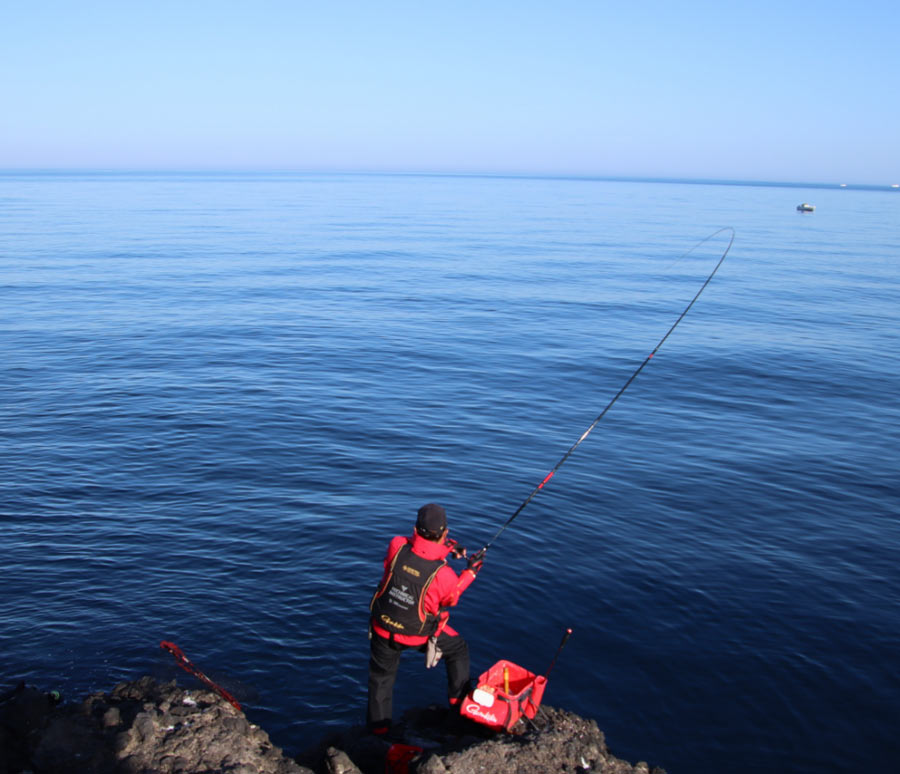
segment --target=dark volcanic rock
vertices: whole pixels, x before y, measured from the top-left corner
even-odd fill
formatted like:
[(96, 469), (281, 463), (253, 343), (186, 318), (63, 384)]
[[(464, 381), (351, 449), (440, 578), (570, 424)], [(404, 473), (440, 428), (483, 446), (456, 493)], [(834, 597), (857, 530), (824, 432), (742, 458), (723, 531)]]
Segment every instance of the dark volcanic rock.
[[(606, 746), (604, 735), (593, 721), (544, 705), (533, 722), (520, 721), (513, 734), (497, 733), (436, 707), (411, 710), (391, 732), (391, 741), (370, 736), (361, 728), (350, 729), (333, 735), (299, 757), (300, 762), (323, 774), (383, 774), (388, 751), (394, 741), (421, 749), (407, 765), (408, 774), (541, 774), (598, 772), (602, 774), (651, 774), (651, 768), (642, 761), (634, 766), (613, 756)], [(663, 769), (653, 768), (654, 774), (665, 774)]]
[[(284, 756), (261, 729), (247, 721), (245, 715), (211, 691), (181, 689), (174, 681), (162, 685), (147, 677), (118, 685), (111, 693), (94, 693), (80, 704), (57, 706), (50, 696), (23, 686), (0, 700), (0, 774), (73, 774), (381, 774), (389, 772), (416, 774), (583, 774), (651, 774), (646, 762), (634, 766), (611, 755), (595, 722), (558, 709), (543, 706), (534, 721), (521, 721), (513, 734), (496, 733), (438, 707), (410, 710), (386, 739), (367, 734), (361, 726), (330, 735), (294, 761)], [(385, 764), (394, 753), (408, 753), (408, 760), (394, 768)]]
[[(565, 711), (543, 706), (534, 726), (526, 729), (519, 735), (499, 735), (494, 738), (442, 756), (440, 760), (446, 774), (467, 774), (471, 772), (492, 772), (496, 774), (549, 774), (553, 772), (601, 772), (605, 774), (648, 774), (649, 768), (645, 762), (634, 766), (611, 755), (606, 745), (604, 735), (598, 728), (595, 722)], [(424, 761), (429, 774), (440, 774), (442, 769), (432, 763), (433, 759)]]
[[(79, 705), (54, 707), (36, 691), (27, 690), (0, 705), (0, 721), (6, 732), (0, 774), (31, 770), (45, 774), (213, 774), (310, 774), (298, 765), (270, 743), (267, 733), (249, 723), (244, 715), (211, 691), (181, 689), (173, 682), (162, 685), (147, 677), (134, 682), (119, 684), (110, 694), (94, 693)], [(27, 708), (28, 723), (17, 721)]]

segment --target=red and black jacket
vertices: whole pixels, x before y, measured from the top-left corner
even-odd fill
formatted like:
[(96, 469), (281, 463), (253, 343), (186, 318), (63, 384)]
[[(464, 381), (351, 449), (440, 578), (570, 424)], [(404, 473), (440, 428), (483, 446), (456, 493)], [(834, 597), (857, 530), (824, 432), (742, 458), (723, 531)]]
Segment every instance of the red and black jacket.
[(474, 581), (475, 573), (466, 570), (459, 576), (447, 565), (446, 558), (454, 547), (452, 543), (439, 543), (425, 539), (416, 533), (412, 538), (397, 536), (391, 540), (384, 562), (384, 575), (373, 597), (371, 604), (373, 633), (401, 644), (417, 646), (425, 643), (430, 635), (441, 631), (453, 636), (457, 633), (445, 623), (450, 614), (445, 609), (456, 605), (461, 594)]

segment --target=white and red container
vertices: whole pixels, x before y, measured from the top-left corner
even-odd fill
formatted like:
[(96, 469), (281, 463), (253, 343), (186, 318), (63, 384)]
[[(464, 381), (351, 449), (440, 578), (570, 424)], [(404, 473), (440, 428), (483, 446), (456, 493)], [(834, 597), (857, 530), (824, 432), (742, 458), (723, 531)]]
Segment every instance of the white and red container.
[(501, 660), (480, 676), (476, 688), (464, 698), (459, 711), (462, 716), (495, 729), (511, 731), (521, 717), (534, 718), (540, 706), (547, 681), (545, 676), (537, 675), (509, 661)]

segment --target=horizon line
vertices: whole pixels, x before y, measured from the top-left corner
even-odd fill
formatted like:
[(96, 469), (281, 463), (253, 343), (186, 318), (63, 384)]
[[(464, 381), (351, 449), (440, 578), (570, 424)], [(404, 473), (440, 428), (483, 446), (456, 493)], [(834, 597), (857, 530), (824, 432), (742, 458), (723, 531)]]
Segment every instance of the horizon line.
[(762, 187), (778, 187), (827, 189), (832, 188), (862, 190), (900, 190), (899, 184), (849, 183), (692, 177), (646, 176), (562, 173), (462, 171), (318, 169), (292, 168), (213, 167), (207, 168), (75, 167), (0, 167), (0, 176), (31, 175), (111, 176), (140, 175), (154, 176), (173, 175), (201, 176), (206, 175), (295, 175), (312, 176), (316, 175), (390, 177), (435, 177), (540, 180), (559, 180), (593, 182), (620, 182)]

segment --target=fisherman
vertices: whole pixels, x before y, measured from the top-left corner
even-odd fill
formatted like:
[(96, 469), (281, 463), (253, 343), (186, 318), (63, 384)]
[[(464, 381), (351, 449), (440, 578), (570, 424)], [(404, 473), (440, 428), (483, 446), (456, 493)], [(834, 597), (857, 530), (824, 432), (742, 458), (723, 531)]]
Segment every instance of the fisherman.
[(462, 593), (472, 583), (483, 564), (483, 554), (469, 557), (467, 567), (459, 577), (447, 563), (447, 557), (465, 558), (466, 549), (447, 537), (448, 529), (445, 508), (431, 502), (419, 509), (413, 537), (397, 536), (391, 540), (384, 562), (384, 575), (371, 601), (370, 648), (367, 724), (372, 733), (383, 735), (390, 730), (392, 718), (392, 693), (402, 651), (415, 649), (426, 654), (426, 667), (432, 667), (443, 656), (447, 673), (450, 708), (456, 707), (465, 695), (469, 684), (469, 655), (467, 642), (447, 624), (449, 613), (447, 609), (457, 604)]

